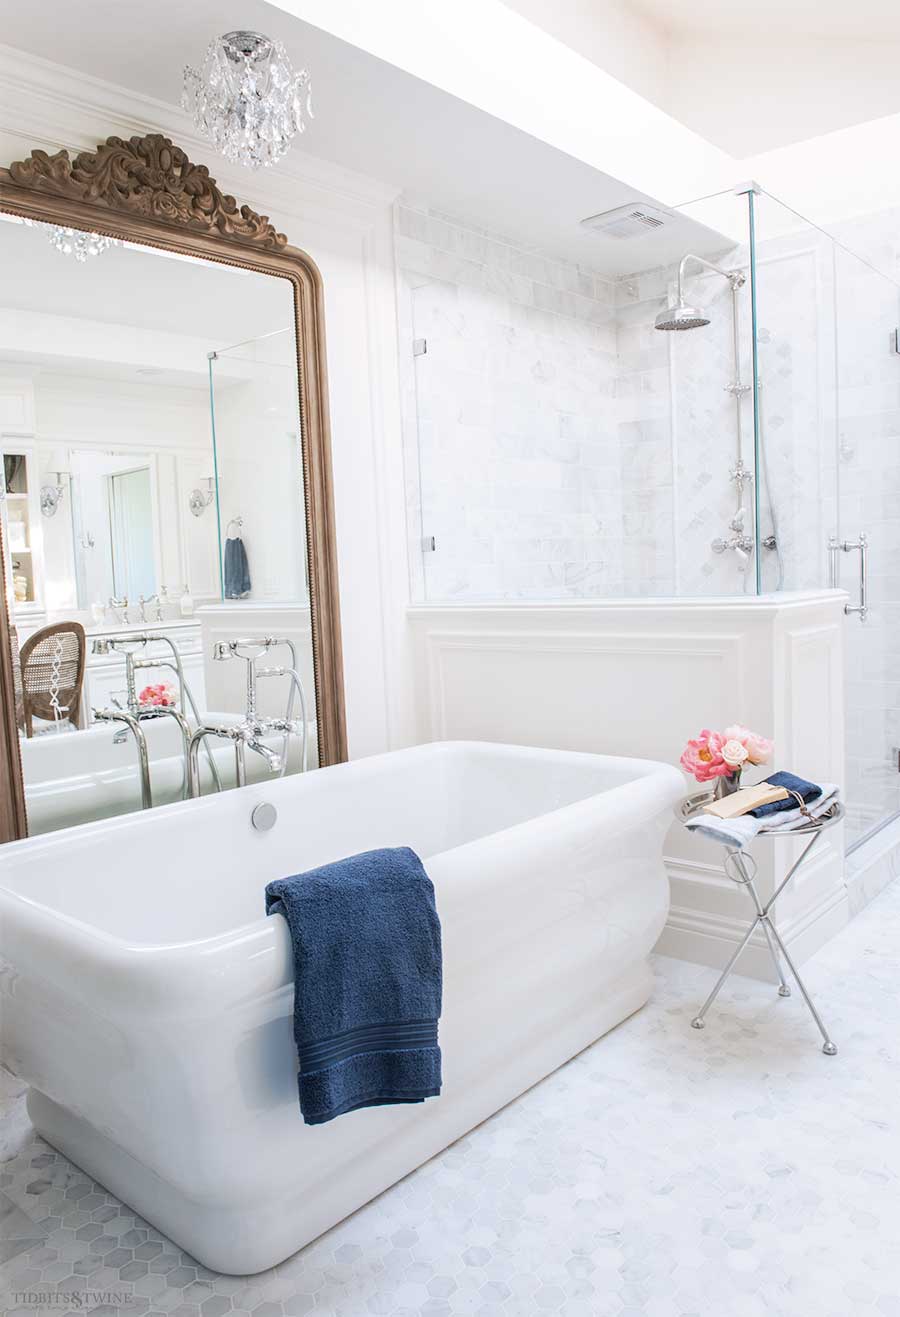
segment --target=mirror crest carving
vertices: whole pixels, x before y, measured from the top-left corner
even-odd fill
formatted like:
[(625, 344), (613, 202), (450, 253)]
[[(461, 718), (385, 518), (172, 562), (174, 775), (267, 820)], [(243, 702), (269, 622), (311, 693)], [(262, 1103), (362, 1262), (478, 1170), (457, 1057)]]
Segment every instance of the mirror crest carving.
[(73, 161), (65, 149), (53, 154), (37, 149), (25, 160), (13, 163), (8, 170), (0, 170), (0, 179), (26, 189), (189, 227), (201, 232), (216, 232), (226, 237), (276, 251), (288, 245), (286, 235), (278, 233), (268, 219), (221, 191), (206, 166), (194, 164), (183, 150), (159, 133), (125, 140), (112, 135), (94, 151), (79, 153)]

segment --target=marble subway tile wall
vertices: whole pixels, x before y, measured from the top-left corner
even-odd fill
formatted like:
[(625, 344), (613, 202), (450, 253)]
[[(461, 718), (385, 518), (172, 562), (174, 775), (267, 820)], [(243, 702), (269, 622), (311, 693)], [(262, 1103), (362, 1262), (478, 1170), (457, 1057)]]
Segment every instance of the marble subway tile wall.
[(663, 268), (617, 280), (616, 291), (618, 424), (621, 460), (625, 572), (627, 593), (639, 596), (671, 596), (677, 592), (675, 517), (675, 477), (668, 336), (654, 329), (653, 321), (666, 296), (670, 272)]
[[(396, 239), (404, 384), (404, 421), (414, 590), (428, 599), (546, 599), (606, 597), (626, 593), (621, 438), (618, 422), (615, 283), (584, 268), (548, 258), (434, 213), (398, 206)], [(435, 537), (436, 552), (421, 554), (421, 537)], [(425, 340), (426, 350), (413, 356), (415, 340)]]

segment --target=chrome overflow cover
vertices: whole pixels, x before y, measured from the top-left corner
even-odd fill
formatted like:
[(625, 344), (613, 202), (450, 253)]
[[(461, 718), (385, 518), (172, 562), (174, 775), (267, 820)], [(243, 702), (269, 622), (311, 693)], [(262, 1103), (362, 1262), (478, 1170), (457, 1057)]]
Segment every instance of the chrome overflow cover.
[(277, 820), (277, 811), (274, 805), (268, 802), (261, 802), (253, 807), (251, 814), (251, 823), (254, 829), (261, 832), (266, 832), (272, 829)]

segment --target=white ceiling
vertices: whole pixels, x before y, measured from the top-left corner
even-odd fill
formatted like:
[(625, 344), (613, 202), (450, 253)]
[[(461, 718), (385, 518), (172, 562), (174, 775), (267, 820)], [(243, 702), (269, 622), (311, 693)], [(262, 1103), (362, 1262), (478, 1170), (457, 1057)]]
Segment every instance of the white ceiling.
[[(828, 38), (861, 41), (900, 40), (900, 8), (894, 0), (789, 0), (626, 0), (626, 7), (646, 16), (670, 34), (707, 34), (714, 33), (747, 37), (755, 42), (775, 35), (817, 39)], [(735, 58), (740, 59), (740, 52), (735, 50)]]
[[(115, 0), (70, 0), (54, 9), (53, 22), (48, 24), (45, 6), (0, 0), (0, 29), (4, 43), (174, 105), (179, 103), (184, 62), (199, 63), (210, 38), (234, 26), (255, 27), (283, 40), (296, 64), (311, 68), (316, 116), (301, 144), (292, 147), (393, 185), (436, 209), (470, 220), (525, 244), (615, 275), (670, 261), (679, 255), (687, 240), (679, 225), (633, 243), (597, 238), (578, 227), (581, 218), (648, 197), (618, 181), (409, 74), (259, 0), (157, 0), (152, 9)], [(696, 231), (690, 244), (708, 251), (718, 245), (716, 236)], [(255, 177), (248, 173), (246, 199), (253, 203)], [(215, 174), (215, 156), (207, 157)]]
[(646, 0), (503, 0), (504, 4), (738, 160), (900, 113), (900, 4), (892, 0)]

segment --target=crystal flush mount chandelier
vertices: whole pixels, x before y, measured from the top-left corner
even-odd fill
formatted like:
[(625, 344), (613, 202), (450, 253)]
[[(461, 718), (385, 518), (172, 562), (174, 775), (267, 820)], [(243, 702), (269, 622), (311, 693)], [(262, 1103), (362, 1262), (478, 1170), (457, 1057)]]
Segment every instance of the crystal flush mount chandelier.
[(275, 164), (286, 153), (295, 135), (305, 131), (307, 118), (312, 118), (310, 74), (305, 68), (296, 74), (282, 43), (255, 32), (233, 31), (211, 42), (201, 70), (185, 67), (182, 106), (191, 113), (198, 128), (228, 160), (254, 169)]

